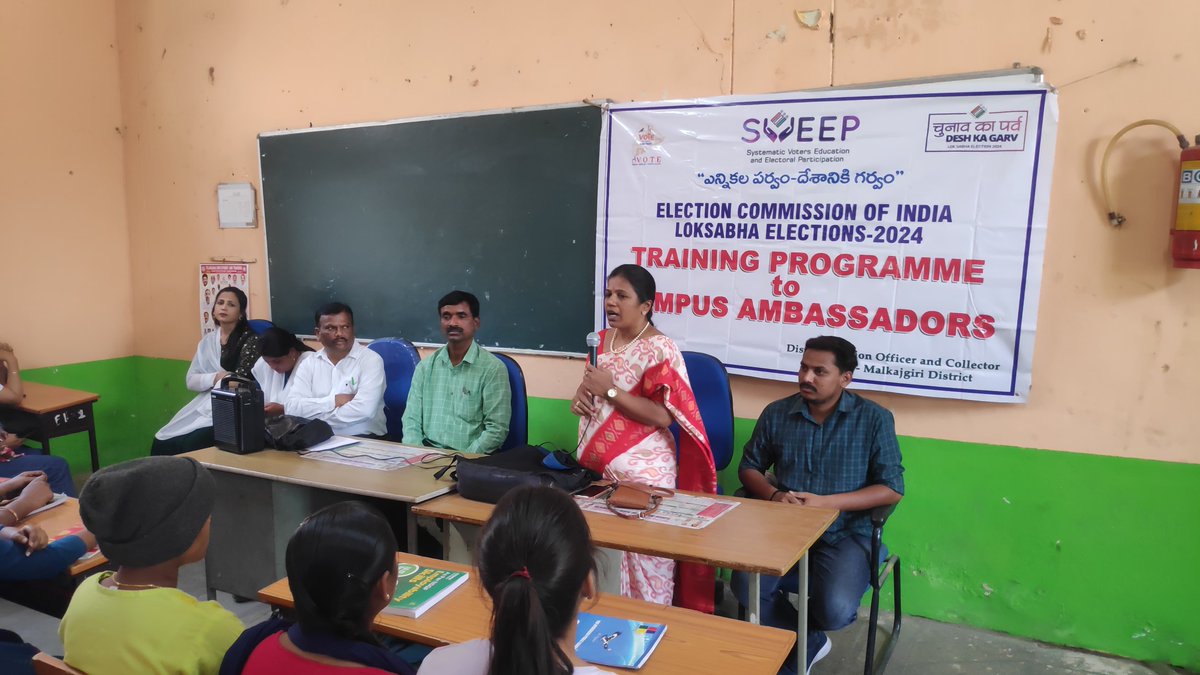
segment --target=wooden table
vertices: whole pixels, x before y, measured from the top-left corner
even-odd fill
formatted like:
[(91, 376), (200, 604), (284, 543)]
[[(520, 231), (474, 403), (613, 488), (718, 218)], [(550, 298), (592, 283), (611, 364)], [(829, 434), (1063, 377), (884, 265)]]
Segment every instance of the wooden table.
[[(808, 587), (808, 550), (837, 518), (838, 511), (720, 495), (722, 501), (736, 501), (739, 505), (705, 528), (696, 530), (644, 521), (623, 519), (611, 514), (584, 512), (594, 542), (601, 547), (750, 572), (748, 615), (751, 623), (758, 623), (761, 613), (759, 591), (761, 574), (784, 576), (796, 565), (800, 590)], [(468, 548), (474, 534), (461, 526), (475, 527), (485, 522), (493, 510), (494, 505), (468, 500), (454, 493), (414, 507), (412, 511), (418, 515), (445, 519), (447, 526), (445, 548), (450, 559), (461, 561), (469, 558)], [(798, 620), (798, 659), (805, 659), (807, 624), (807, 602), (801, 602)], [(600, 582), (603, 590), (612, 590), (613, 576), (602, 572)], [(710, 498), (714, 495), (677, 491)], [(612, 570), (611, 562), (603, 567)]]
[[(644, 521), (623, 519), (607, 513), (584, 512), (594, 542), (600, 546), (636, 553), (665, 557), (680, 561), (780, 576), (788, 572), (837, 517), (838, 510), (802, 507), (744, 498), (677, 491), (686, 494), (739, 503), (737, 507), (727, 512), (707, 527), (697, 530)], [(491, 516), (494, 505), (467, 499), (456, 493), (414, 506), (415, 515), (442, 518), (448, 522), (480, 526)]]
[[(52, 538), (62, 531), (81, 525), (82, 521), (79, 512), (78, 500), (74, 498), (68, 498), (65, 502), (48, 510), (29, 516), (18, 524), (31, 524), (39, 526)], [(108, 561), (101, 553), (91, 558), (77, 561), (67, 570), (71, 576), (78, 576), (108, 563)]]
[[(795, 639), (791, 632), (709, 615), (681, 608), (658, 605), (602, 593), (594, 606), (584, 603), (582, 610), (596, 614), (661, 623), (668, 626), (662, 641), (639, 673), (654, 674), (729, 673), (774, 675), (787, 656)], [(471, 579), (416, 620), (382, 612), (374, 621), (373, 630), (434, 647), (488, 637), (491, 607), (489, 598), (479, 585), (477, 572), (465, 565), (400, 553), (398, 560), (470, 572)], [(292, 607), (294, 603), (285, 577), (258, 592), (259, 599), (274, 606)]]
[(448, 475), (436, 480), (434, 468), (414, 466), (392, 471), (378, 471), (302, 457), (293, 452), (270, 450), (244, 455), (208, 448), (180, 455), (195, 459), (214, 471), (217, 487), (210, 546), (206, 559), (206, 581), (210, 600), (218, 589), (243, 597), (252, 597), (259, 589), (286, 574), (284, 564), (287, 542), (303, 519), (319, 508), (357, 496), (375, 497), (404, 504), (408, 527), (408, 551), (415, 551), (417, 527), (410, 506), (448, 492), (456, 485)]
[(93, 472), (99, 469), (98, 452), (93, 409), (93, 403), (100, 398), (97, 394), (55, 386), (25, 381), (23, 386), (26, 397), (15, 407), (30, 418), (34, 425), (34, 431), (29, 437), (41, 444), (43, 451), (50, 454), (50, 439), (81, 432), (88, 432), (92, 468)]

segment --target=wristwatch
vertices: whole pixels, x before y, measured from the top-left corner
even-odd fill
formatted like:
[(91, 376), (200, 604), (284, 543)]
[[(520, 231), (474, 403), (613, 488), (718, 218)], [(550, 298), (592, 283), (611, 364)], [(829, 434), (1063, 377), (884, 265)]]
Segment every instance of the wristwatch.
[(618, 389), (614, 387), (609, 389), (605, 393), (605, 397), (610, 400), (614, 399), (618, 394)]

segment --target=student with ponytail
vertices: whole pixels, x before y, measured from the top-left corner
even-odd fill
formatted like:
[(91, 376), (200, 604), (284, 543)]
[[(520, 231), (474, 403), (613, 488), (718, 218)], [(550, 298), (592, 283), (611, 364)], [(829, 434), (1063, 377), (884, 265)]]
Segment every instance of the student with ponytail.
[(369, 505), (349, 500), (319, 510), (304, 521), (289, 542), (286, 553), (287, 580), (294, 599), (297, 622), (289, 627), (280, 620), (269, 620), (245, 632), (227, 653), (220, 673), (312, 675), (352, 674), (359, 675), (413, 674), (410, 664), (381, 645), (370, 630), (373, 619), (390, 602), (397, 582), (396, 541), (387, 520)]
[(493, 601), (492, 638), (438, 648), (424, 660), (418, 675), (606, 675), (607, 671), (581, 664), (574, 652), (576, 617), (581, 605), (596, 595), (594, 550), (583, 514), (570, 496), (554, 487), (528, 487), (510, 491), (498, 504), (478, 539), (478, 571), (482, 585)]

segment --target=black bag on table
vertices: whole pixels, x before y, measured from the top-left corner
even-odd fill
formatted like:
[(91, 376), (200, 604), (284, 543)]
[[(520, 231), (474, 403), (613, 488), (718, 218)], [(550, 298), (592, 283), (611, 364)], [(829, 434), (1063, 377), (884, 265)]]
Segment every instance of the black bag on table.
[(489, 503), (497, 503), (503, 495), (513, 488), (525, 486), (552, 486), (571, 493), (586, 487), (599, 478), (598, 474), (581, 466), (570, 454), (562, 451), (551, 451), (541, 447), (527, 445), (473, 459), (459, 455), (455, 474), (458, 484), (458, 491), (464, 498)]
[(286, 414), (267, 419), (265, 424), (266, 438), (267, 445), (279, 450), (297, 451), (304, 450), (330, 439), (334, 435), (331, 426), (323, 420), (307, 418)]

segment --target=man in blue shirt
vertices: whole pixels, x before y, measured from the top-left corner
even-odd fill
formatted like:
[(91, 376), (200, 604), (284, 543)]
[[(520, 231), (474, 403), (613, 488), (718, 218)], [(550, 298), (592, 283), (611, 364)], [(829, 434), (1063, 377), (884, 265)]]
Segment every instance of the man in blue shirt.
[[(850, 625), (869, 583), (871, 508), (898, 503), (904, 493), (901, 459), (892, 414), (881, 406), (846, 390), (858, 362), (854, 344), (832, 335), (808, 339), (798, 375), (799, 393), (767, 405), (760, 417), (739, 466), (739, 477), (750, 496), (790, 504), (839, 509), (842, 513), (810, 551), (810, 586), (808, 590), (808, 667), (829, 653), (831, 644), (825, 632)], [(762, 624), (783, 628), (795, 627), (797, 616), (786, 594), (798, 592), (795, 568), (783, 577), (761, 577)], [(733, 582), (740, 602), (746, 606), (747, 583), (741, 574)], [(772, 484), (764, 473), (773, 468), (778, 485)]]

